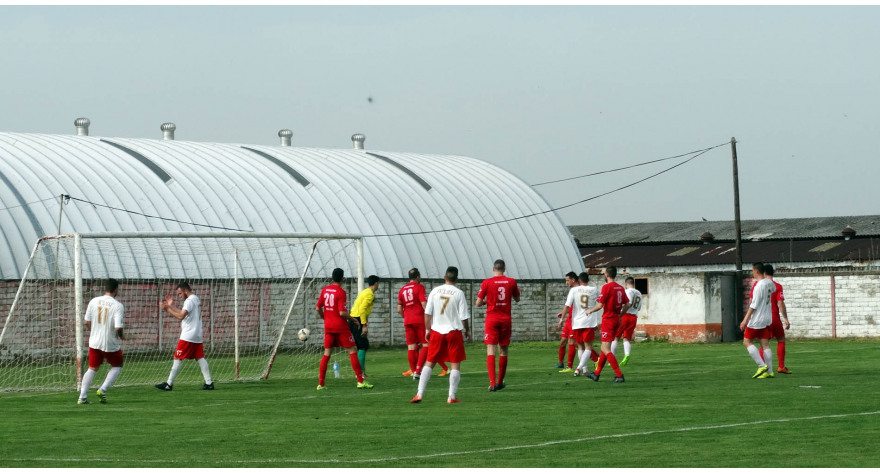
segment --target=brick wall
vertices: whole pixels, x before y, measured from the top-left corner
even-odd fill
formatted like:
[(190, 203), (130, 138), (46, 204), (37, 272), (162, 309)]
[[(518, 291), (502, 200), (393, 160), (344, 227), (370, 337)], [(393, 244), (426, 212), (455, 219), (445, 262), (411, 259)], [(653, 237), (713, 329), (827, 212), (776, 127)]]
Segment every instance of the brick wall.
[[(783, 286), (786, 306), (791, 327), (786, 333), (794, 338), (832, 338), (832, 273), (779, 273), (775, 279)], [(880, 281), (880, 272), (848, 272), (833, 275), (835, 292), (836, 330), (837, 337), (880, 337)], [(746, 302), (754, 280), (748, 277), (744, 282)], [(749, 308), (744, 304), (744, 312)]]

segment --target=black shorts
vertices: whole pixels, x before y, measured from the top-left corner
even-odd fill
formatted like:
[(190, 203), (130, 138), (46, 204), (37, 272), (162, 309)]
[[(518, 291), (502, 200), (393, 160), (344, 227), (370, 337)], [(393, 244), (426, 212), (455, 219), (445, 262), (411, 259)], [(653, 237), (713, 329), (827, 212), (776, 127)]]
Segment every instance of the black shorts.
[(353, 322), (349, 322), (349, 325), (353, 338), (354, 336), (355, 344), (358, 350), (363, 350), (365, 351), (369, 349), (369, 341), (367, 337), (363, 335), (362, 331), (362, 327), (357, 324)]

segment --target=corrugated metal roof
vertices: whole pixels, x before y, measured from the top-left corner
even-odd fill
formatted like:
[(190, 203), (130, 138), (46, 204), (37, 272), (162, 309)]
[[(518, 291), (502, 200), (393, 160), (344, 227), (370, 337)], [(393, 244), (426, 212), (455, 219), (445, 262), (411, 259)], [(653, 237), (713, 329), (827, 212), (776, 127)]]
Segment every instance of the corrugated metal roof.
[[(144, 162), (96, 137), (82, 136), (0, 133), (0, 163), (7, 184), (0, 184), (0, 209), (64, 194), (115, 207), (196, 223), (261, 232), (343, 233), (367, 235), (428, 231), (490, 222), (548, 210), (549, 205), (538, 192), (507, 171), (478, 160), (460, 156), (415, 154), (370, 150), (406, 168), (430, 185), (430, 190), (400, 170), (362, 150), (341, 150), (244, 145), (285, 163), (310, 183), (306, 188), (274, 162), (234, 144), (113, 138), (108, 139), (147, 158), (172, 178), (165, 183)], [(365, 239), (365, 273), (402, 278), (411, 267), (418, 267), (426, 278), (440, 278), (448, 265), (458, 265), (463, 279), (487, 277), (496, 258), (506, 259), (510, 276), (525, 279), (555, 278), (581, 266), (578, 251), (565, 225), (556, 213), (475, 229), (422, 235)], [(43, 234), (55, 234), (59, 202), (51, 201), (0, 211), (0, 279), (18, 279), (35, 240)], [(209, 231), (204, 228), (143, 217), (72, 202), (65, 209), (61, 232), (152, 231)]]
[[(700, 236), (707, 231), (711, 232), (717, 241), (733, 241), (735, 237), (734, 221), (697, 221), (695, 222), (670, 222), (590, 225), (581, 225), (569, 226), (569, 230), (581, 246), (592, 245), (669, 242), (700, 242)], [(880, 236), (880, 214), (879, 215), (855, 216), (746, 220), (742, 221), (742, 236), (744, 240), (779, 240), (841, 237), (843, 229), (848, 226), (856, 230), (858, 236)]]
[[(723, 244), (704, 244), (695, 251), (693, 246), (679, 244), (608, 246), (599, 246), (580, 249), (586, 268), (600, 268), (610, 265), (621, 267), (661, 267), (726, 264), (735, 265), (735, 244), (725, 243)], [(803, 240), (751, 242), (743, 242), (743, 260), (747, 266), (754, 262), (778, 263), (783, 262), (852, 262), (876, 260), (880, 259), (880, 240), (864, 238), (846, 241), (841, 238), (834, 241)]]

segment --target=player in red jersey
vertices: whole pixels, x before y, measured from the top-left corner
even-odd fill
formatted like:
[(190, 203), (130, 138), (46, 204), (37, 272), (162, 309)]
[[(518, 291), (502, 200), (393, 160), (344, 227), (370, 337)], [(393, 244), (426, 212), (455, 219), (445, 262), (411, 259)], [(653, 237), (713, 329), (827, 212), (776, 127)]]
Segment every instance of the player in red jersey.
[(785, 353), (786, 347), (785, 334), (785, 330), (790, 329), (790, 323), (787, 317), (787, 309), (784, 300), (783, 287), (773, 277), (775, 270), (771, 264), (765, 264), (765, 276), (769, 278), (774, 283), (776, 290), (771, 296), (772, 322), (770, 328), (772, 337), (778, 340), (776, 356), (777, 354), (778, 365), (777, 372), (785, 374), (791, 374), (790, 370), (785, 366)]
[[(410, 369), (401, 374), (407, 377), (411, 376), (416, 380), (420, 379), (420, 374), (427, 357), (429, 344), (425, 338), (426, 333), (424, 312), (427, 302), (427, 298), (424, 286), (420, 282), (420, 272), (416, 267), (409, 271), (410, 281), (399, 290), (398, 296), (397, 311), (404, 319), (405, 334), (408, 351), (408, 358)], [(438, 376), (447, 376), (448, 368), (444, 362), (437, 361), (441, 366), (442, 371)]]
[(615, 373), (614, 383), (621, 383), (625, 381), (617, 360), (611, 349), (611, 342), (615, 340), (616, 334), (620, 324), (621, 314), (625, 304), (630, 303), (624, 287), (615, 282), (617, 271), (615, 266), (608, 266), (604, 272), (606, 283), (602, 288), (596, 304), (589, 312), (603, 310), (601, 326), (601, 352), (595, 372), (584, 374), (594, 381), (598, 381), (606, 361), (610, 364)]
[[(739, 328), (744, 332), (743, 343), (749, 353), (758, 366), (758, 370), (751, 378), (772, 378), (776, 375), (772, 370), (772, 352), (768, 345), (771, 337), (772, 312), (771, 305), (772, 294), (776, 292), (776, 287), (773, 281), (766, 277), (765, 266), (761, 263), (755, 263), (752, 267), (752, 275), (756, 281), (751, 291), (751, 301), (747, 312)], [(753, 344), (754, 339), (759, 340), (760, 349)]]
[[(515, 279), (504, 276), (505, 262), (499, 259), (494, 262), (494, 276), (483, 281), (477, 297), (476, 306), (481, 308), (485, 303), (487, 307), (484, 342), (487, 347), (487, 365), (490, 382), (489, 392), (493, 392), (505, 388), (504, 379), (508, 361), (508, 350), (512, 331), (511, 314), (511, 300), (519, 302), (520, 298), (520, 293)], [(500, 347), (500, 356), (498, 366), (499, 371), (497, 381), (495, 371), (496, 345)]]
[[(573, 310), (569, 308), (568, 316), (564, 316), (563, 312), (557, 313), (557, 318), (560, 319), (557, 327), (560, 331), (561, 338), (558, 352), (559, 358), (558, 365), (554, 368), (563, 369), (559, 373), (571, 372), (573, 364), (576, 347), (576, 340), (572, 326)], [(573, 271), (565, 274), (565, 283), (569, 288), (573, 288), (579, 285), (578, 280), (578, 275)], [(563, 362), (565, 355), (566, 346), (568, 346), (568, 363), (567, 367)]]
[(364, 388), (369, 389), (374, 387), (364, 380), (357, 354), (356, 345), (349, 324), (350, 322), (360, 326), (360, 321), (350, 316), (346, 306), (347, 294), (341, 285), (345, 272), (340, 268), (335, 268), (331, 275), (332, 283), (322, 289), (316, 305), (317, 312), (324, 323), (324, 352), (321, 360), (319, 374), (319, 384), (316, 390), (325, 390), (325, 377), (333, 347), (345, 347), (349, 354), (352, 367), (357, 379), (357, 388)]

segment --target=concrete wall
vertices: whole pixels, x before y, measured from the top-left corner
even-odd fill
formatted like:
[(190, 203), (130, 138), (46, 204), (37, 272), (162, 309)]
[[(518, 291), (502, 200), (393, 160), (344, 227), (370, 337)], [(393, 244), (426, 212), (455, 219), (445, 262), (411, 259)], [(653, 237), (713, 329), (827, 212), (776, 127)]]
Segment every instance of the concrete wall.
[(718, 276), (704, 273), (655, 273), (651, 274), (632, 275), (641, 278), (648, 278), (648, 295), (644, 297), (640, 312), (638, 329), (645, 331), (649, 338), (665, 338), (677, 342), (691, 342), (696, 341), (719, 342), (721, 337), (721, 304), (720, 281)]

